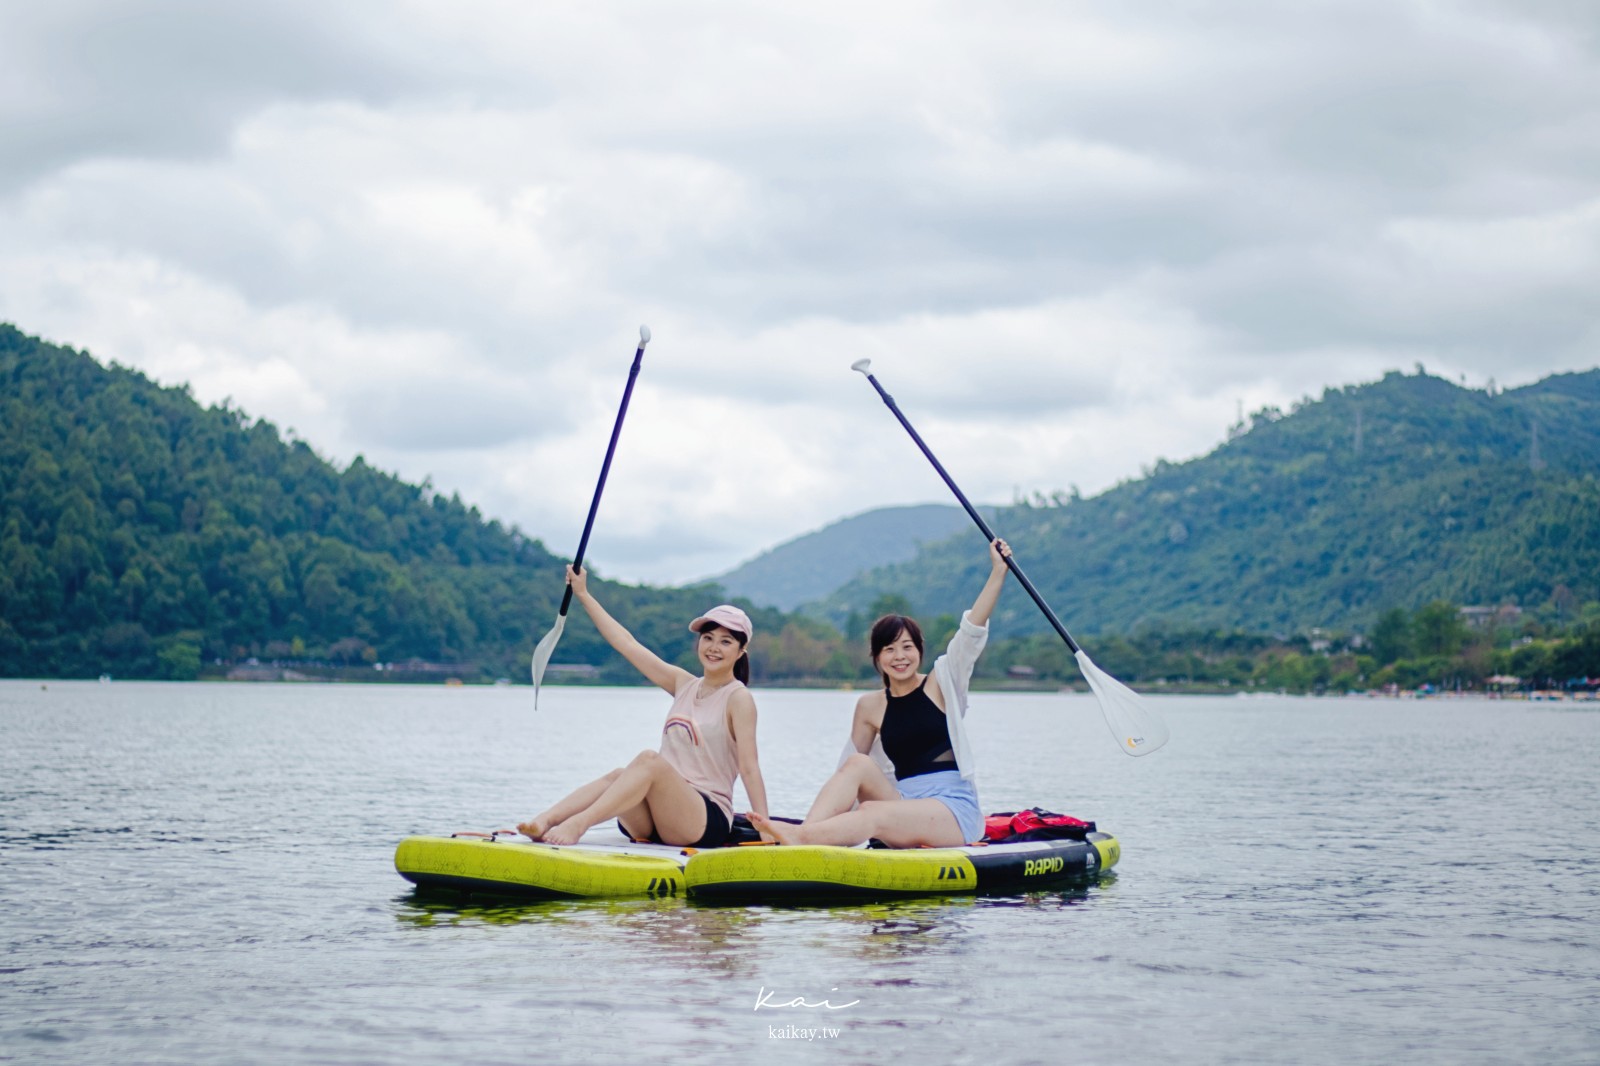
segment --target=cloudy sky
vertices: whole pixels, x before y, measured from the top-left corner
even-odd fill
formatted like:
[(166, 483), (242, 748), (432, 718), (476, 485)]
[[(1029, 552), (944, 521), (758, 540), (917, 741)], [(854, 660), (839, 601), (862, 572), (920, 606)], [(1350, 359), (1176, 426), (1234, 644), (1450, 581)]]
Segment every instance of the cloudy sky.
[(849, 363), (864, 356), (972, 498), (994, 502), (1077, 486), (1086, 494), (1215, 446), (1238, 413), (1421, 364), (1456, 381), (1515, 385), (1600, 363), (1600, 7), (1588, 0), (1334, 0), (1330, 2), (729, 3), (289, 2), (50, 2), (0, 12), (0, 318), (289, 428), (341, 466), (359, 454), (376, 466), (462, 497), (568, 555), (575, 547), (641, 323), (654, 331), (589, 556), (608, 576), (666, 584), (716, 574), (787, 538), (877, 505), (947, 500), (943, 487)]

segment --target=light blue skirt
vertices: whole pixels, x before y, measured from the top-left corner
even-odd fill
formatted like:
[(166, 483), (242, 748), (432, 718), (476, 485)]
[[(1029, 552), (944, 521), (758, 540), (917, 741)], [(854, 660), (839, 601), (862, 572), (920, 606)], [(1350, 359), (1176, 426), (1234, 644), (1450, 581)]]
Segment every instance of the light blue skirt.
[(963, 840), (969, 844), (984, 839), (984, 821), (975, 787), (969, 780), (963, 778), (957, 769), (918, 775), (905, 780), (896, 780), (896, 786), (902, 799), (933, 798), (944, 804), (956, 818)]

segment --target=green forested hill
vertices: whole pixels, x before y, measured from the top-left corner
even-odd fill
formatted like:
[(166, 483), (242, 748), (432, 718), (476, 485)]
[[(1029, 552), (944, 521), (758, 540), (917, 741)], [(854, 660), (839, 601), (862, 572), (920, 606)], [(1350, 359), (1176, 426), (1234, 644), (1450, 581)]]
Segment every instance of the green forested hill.
[[(232, 408), (201, 408), (184, 388), (160, 388), (136, 371), (102, 366), (87, 354), (52, 345), (0, 324), (0, 676), (191, 676), (218, 660), (313, 659), (355, 665), (413, 659), (460, 665), (463, 677), (525, 676), (532, 645), (555, 618), (563, 564), (537, 541), (482, 517), (474, 508), (375, 470), (359, 459), (340, 471), (307, 446)], [(636, 589), (605, 584), (607, 606), (655, 647), (687, 649), (683, 621), (705, 607), (709, 590)], [(576, 616), (560, 647), (559, 661), (618, 665), (584, 618)]]
[[(1292, 633), (1318, 627), (1363, 629), (1390, 607), (1412, 609), (1430, 601), (1531, 607), (1600, 599), (1600, 370), (1551, 377), (1532, 386), (1503, 392), (1464, 389), (1434, 376), (1390, 374), (1378, 383), (1331, 390), (1288, 413), (1264, 409), (1209, 455), (1180, 465), (1161, 462), (1147, 476), (1089, 499), (1063, 499), (1003, 509), (993, 524), (1012, 543), (1031, 578), (1075, 632), (1127, 632), (1154, 625)], [(923, 549), (913, 561), (871, 572), (817, 607), (837, 621), (888, 593), (904, 594), (920, 612), (951, 611), (969, 599), (982, 580), (983, 549), (975, 532)], [(1007, 632), (1034, 632), (1044, 625), (1031, 604), (1018, 590), (1003, 599), (999, 621)]]
[[(0, 676), (196, 677), (247, 660), (343, 664), (350, 672), (414, 659), (444, 665), (463, 678), (526, 677), (530, 648), (555, 617), (562, 562), (536, 541), (484, 518), (473, 508), (355, 461), (343, 470), (235, 408), (202, 408), (187, 392), (0, 325)], [(1184, 464), (1159, 463), (1147, 476), (1090, 499), (1064, 498), (1002, 509), (993, 521), (1073, 631), (1086, 634), (1197, 633), (1294, 635), (1317, 627), (1365, 630), (1392, 608), (1425, 613), (1431, 603), (1521, 605), (1560, 627), (1600, 612), (1600, 370), (1500, 393), (1469, 390), (1418, 374), (1330, 392), (1287, 413), (1260, 411), (1210, 455)], [(945, 628), (982, 582), (984, 553), (975, 532), (923, 547), (912, 561), (874, 571), (817, 607), (841, 623), (864, 620), (885, 603), (905, 604)], [(775, 609), (752, 610), (760, 634), (754, 654), (756, 678), (855, 678), (867, 670), (859, 642)], [(650, 645), (693, 665), (684, 622), (721, 594), (717, 587), (645, 588), (599, 583), (607, 607)], [(1000, 603), (1000, 637), (984, 669), (1044, 662), (1026, 639), (1042, 622), (1015, 588)], [(594, 664), (607, 679), (636, 679), (575, 611), (557, 662)], [(1128, 677), (1200, 675), (1160, 655), (1102, 639), (1094, 647)], [(1264, 661), (1244, 668), (1278, 685)]]

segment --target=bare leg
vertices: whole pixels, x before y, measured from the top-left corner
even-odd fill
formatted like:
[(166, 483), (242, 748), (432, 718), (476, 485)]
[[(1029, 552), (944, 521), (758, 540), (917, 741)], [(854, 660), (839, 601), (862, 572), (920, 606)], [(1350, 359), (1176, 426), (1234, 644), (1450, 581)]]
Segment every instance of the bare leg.
[(808, 844), (853, 846), (875, 837), (892, 847), (914, 847), (919, 846), (954, 847), (964, 844), (956, 818), (943, 803), (933, 799), (867, 801), (858, 808), (814, 823), (810, 821), (793, 827), (751, 814), (752, 823), (783, 845)]
[(619, 768), (575, 790), (567, 796), (531, 819), (518, 825), (518, 831), (535, 840), (541, 840), (546, 832), (555, 825), (592, 804), (617, 778), (623, 771)]
[(705, 806), (700, 794), (656, 751), (645, 751), (635, 758), (589, 806), (571, 815), (545, 832), (542, 839), (551, 844), (574, 844), (594, 825), (644, 804), (647, 808), (657, 835), (667, 843), (690, 843), (699, 838), (705, 827)]
[(791, 846), (803, 843), (797, 836), (799, 828), (788, 823), (778, 823), (763, 815), (750, 811), (747, 816), (755, 827), (760, 831), (772, 837), (780, 845), (787, 845)]
[(821, 788), (805, 819), (806, 823), (821, 821), (849, 811), (858, 802), (874, 800), (896, 800), (900, 798), (896, 786), (869, 756), (858, 753), (849, 757)]

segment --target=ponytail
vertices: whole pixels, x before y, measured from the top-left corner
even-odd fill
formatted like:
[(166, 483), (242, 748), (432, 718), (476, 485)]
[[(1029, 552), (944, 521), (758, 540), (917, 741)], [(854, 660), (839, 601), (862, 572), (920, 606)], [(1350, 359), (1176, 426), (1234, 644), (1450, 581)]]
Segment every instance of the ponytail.
[(748, 637), (740, 632), (723, 627), (725, 632), (730, 633), (738, 643), (741, 649), (741, 654), (734, 664), (733, 671), (734, 678), (742, 684), (748, 686), (750, 679), (750, 658), (748, 652)]

